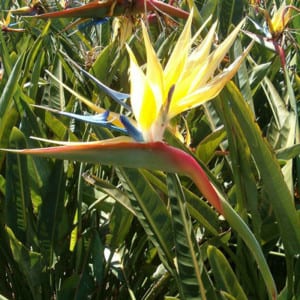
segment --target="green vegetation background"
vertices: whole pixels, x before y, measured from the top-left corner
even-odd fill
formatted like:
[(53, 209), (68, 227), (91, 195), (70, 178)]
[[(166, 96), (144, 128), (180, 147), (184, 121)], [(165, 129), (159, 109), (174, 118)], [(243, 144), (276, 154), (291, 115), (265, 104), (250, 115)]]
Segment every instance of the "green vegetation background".
[[(142, 170), (130, 170), (100, 165), (21, 156), (0, 152), (0, 299), (239, 299), (268, 299), (267, 289), (252, 255), (239, 236), (205, 201), (188, 178), (173, 178), (183, 190), (175, 193), (179, 198), (172, 197), (172, 186), (169, 193), (165, 173)], [(183, 137), (181, 142), (170, 133), (166, 138), (171, 145), (190, 151), (204, 165), (211, 180), (222, 190), (225, 197), (251, 229), (264, 253), (276, 284), (280, 299), (300, 299), (299, 193), (300, 153), (298, 120), (299, 116), (300, 84), (299, 73), (300, 18), (295, 16), (275, 42), (283, 46), (287, 63), (286, 71), (282, 67), (279, 54), (256, 42), (247, 59), (234, 79), (217, 98), (200, 108), (191, 111), (176, 120)], [(4, 71), (0, 85), (0, 148), (19, 148), (40, 147), (48, 144), (31, 138), (31, 136), (56, 140), (84, 141), (108, 138), (118, 134), (106, 129), (71, 119), (34, 106), (40, 105), (74, 113), (95, 113), (69, 91), (63, 88), (50, 74), (93, 103), (119, 113), (121, 108), (112, 102), (97, 86), (69, 63), (66, 57), (70, 57), (102, 82), (118, 91), (129, 92), (128, 75), (128, 55), (119, 38), (111, 39), (114, 34), (112, 19), (105, 24), (89, 26), (62, 31), (70, 22), (67, 18), (51, 21), (17, 17), (13, 19), (25, 32), (0, 32), (0, 54)], [(213, 20), (219, 20), (218, 37), (221, 41), (236, 23), (247, 15), (246, 29), (260, 36), (266, 34), (251, 22), (250, 18), (262, 27), (266, 18), (246, 1), (225, 0), (221, 1), (207, 0), (179, 4), (184, 8), (195, 5), (194, 32), (210, 14)], [(151, 38), (159, 57), (165, 61), (185, 22), (178, 20), (178, 24), (161, 17), (157, 23), (151, 25)], [(138, 24), (127, 41), (138, 57), (140, 63), (145, 63), (145, 50), (141, 41), (141, 29)], [(251, 39), (242, 33), (227, 59), (236, 58)], [(27, 4), (22, 2), (3, 0), (1, 6), (3, 19), (7, 14), (6, 10)], [(201, 287), (196, 278), (195, 265), (191, 264), (189, 253), (196, 255), (201, 273)], [(275, 2), (266, 1), (263, 5), (270, 13)], [(177, 264), (186, 266), (178, 271)], [(299, 0), (294, 5), (299, 7)]]

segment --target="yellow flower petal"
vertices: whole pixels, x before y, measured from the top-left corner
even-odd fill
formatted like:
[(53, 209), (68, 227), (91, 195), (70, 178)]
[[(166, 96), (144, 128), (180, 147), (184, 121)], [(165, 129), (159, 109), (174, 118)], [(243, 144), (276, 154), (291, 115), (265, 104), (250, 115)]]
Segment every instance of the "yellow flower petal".
[(11, 12), (9, 11), (6, 18), (5, 23), (5, 25), (9, 25), (10, 24), (11, 16)]
[(163, 70), (155, 51), (152, 46), (147, 30), (143, 22), (142, 24), (142, 28), (147, 58), (147, 78), (155, 96), (156, 104), (157, 108), (160, 109), (163, 104), (164, 100), (165, 101), (164, 97), (165, 95), (163, 77)]
[(209, 55), (209, 51), (211, 50), (214, 34), (217, 24), (215, 23), (211, 28), (205, 39), (202, 41), (201, 46), (203, 45), (203, 48), (200, 48), (200, 52), (198, 55), (197, 50), (199, 49), (195, 49), (188, 59), (186, 66), (186, 70), (184, 75), (180, 81), (180, 86), (175, 90), (174, 97), (175, 99), (179, 99), (184, 97), (182, 90), (184, 90), (186, 94), (192, 93), (206, 83), (214, 74), (217, 68), (232, 45), (235, 40), (238, 33), (243, 23), (242, 21), (232, 32), (221, 44), (217, 46), (216, 50)]
[(157, 108), (155, 97), (147, 79), (145, 75), (141, 69), (138, 65), (136, 59), (134, 55), (129, 47), (127, 47), (128, 52), (130, 57), (130, 64), (131, 98), (131, 104), (134, 115), (136, 120), (139, 125), (140, 129), (144, 132), (148, 131), (152, 125), (156, 120), (159, 108)]
[(193, 13), (191, 12), (183, 30), (176, 44), (172, 53), (164, 70), (164, 75), (166, 87), (168, 89), (178, 81), (178, 78), (181, 74), (184, 68), (187, 59), (190, 46), (191, 36), (191, 25), (193, 17)]
[(241, 64), (245, 57), (249, 52), (253, 44), (252, 42), (244, 52), (242, 56), (238, 57), (228, 68), (201, 87), (193, 92), (194, 93), (187, 94), (187, 96), (178, 100), (175, 104), (171, 102), (170, 114), (170, 118), (171, 118), (182, 112), (198, 106), (217, 96), (226, 84), (236, 73)]
[(207, 58), (211, 50), (212, 44), (214, 40), (216, 28), (217, 26), (217, 22), (215, 22), (211, 27), (205, 38), (201, 42), (199, 46), (195, 48), (189, 56), (188, 61), (186, 65), (186, 70), (184, 71), (191, 71), (191, 67), (194, 67), (194, 65), (197, 65)]
[(171, 118), (185, 111), (199, 106), (207, 101), (212, 99), (217, 96), (224, 86), (228, 81), (227, 77), (224, 77), (222, 81), (221, 80), (217, 82), (216, 81), (210, 82), (194, 92), (194, 93), (189, 94), (184, 98), (180, 99), (176, 106), (172, 107), (172, 116), (170, 113), (170, 118)]
[(215, 72), (219, 65), (222, 61), (225, 56), (226, 55), (236, 39), (237, 36), (241, 28), (244, 23), (244, 21), (243, 21), (238, 24), (238, 25), (229, 35), (221, 44), (217, 46), (216, 50), (211, 53), (208, 59), (209, 63), (209, 67), (206, 72), (204, 72), (202, 79), (201, 77), (201, 82), (197, 83), (200, 84), (207, 81)]
[(210, 67), (210, 61), (206, 58), (209, 56), (214, 38), (217, 23), (214, 23), (211, 27), (208, 33), (205, 38), (201, 43), (190, 55), (187, 60), (186, 65), (178, 84), (177, 84), (175, 89), (173, 101), (176, 101), (176, 99), (180, 99), (185, 94), (193, 92), (194, 89), (198, 88), (202, 81), (203, 75), (207, 70), (208, 67)]
[(287, 10), (286, 2), (284, 1), (281, 5), (278, 10), (275, 11), (271, 20), (268, 24), (270, 32), (271, 32), (272, 36), (276, 36), (282, 33), (287, 25), (288, 21), (289, 22), (291, 15), (291, 10), (289, 7)]
[(131, 50), (128, 48), (130, 59), (131, 89), (131, 101), (134, 115), (138, 125), (142, 132), (145, 141), (153, 141), (162, 140), (165, 129), (169, 120), (180, 113), (197, 106), (215, 97), (234, 75), (239, 67), (248, 50), (224, 71), (215, 77), (215, 72), (221, 62), (234, 42), (243, 23), (242, 21), (224, 41), (211, 53), (217, 23), (213, 24), (201, 44), (190, 52), (190, 51), (200, 34), (202, 27), (193, 38), (191, 34), (192, 12), (173, 50), (164, 71), (152, 46), (146, 27), (142, 23), (142, 29), (147, 57), (147, 68), (146, 75), (138, 65), (135, 57)]
[[(205, 85), (208, 80), (214, 75), (216, 69), (227, 53), (229, 49), (232, 45), (243, 23), (242, 21), (223, 42), (218, 46), (216, 50), (209, 55), (213, 41), (215, 31), (217, 24), (213, 24), (213, 25), (205, 38), (202, 42), (200, 47), (196, 48), (187, 59), (186, 68), (175, 89), (171, 109), (176, 106), (176, 102), (181, 102), (184, 97), (188, 94), (192, 94), (198, 89)], [(173, 110), (169, 113), (173, 114)]]

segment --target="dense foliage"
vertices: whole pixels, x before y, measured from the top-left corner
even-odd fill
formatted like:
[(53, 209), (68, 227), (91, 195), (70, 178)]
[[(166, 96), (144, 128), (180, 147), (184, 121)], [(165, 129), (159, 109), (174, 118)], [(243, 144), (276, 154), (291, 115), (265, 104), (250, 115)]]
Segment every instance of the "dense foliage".
[[(214, 21), (218, 20), (216, 47), (242, 19), (246, 18), (244, 27), (220, 69), (240, 55), (254, 38), (255, 43), (235, 77), (214, 100), (172, 119), (172, 129), (167, 132), (165, 139), (168, 143), (193, 155), (204, 169), (221, 195), (235, 210), (248, 226), (264, 254), (277, 288), (278, 296), (270, 294), (272, 283), (267, 283), (253, 255), (236, 230), (207, 203), (189, 178), (145, 169), (130, 169), (99, 164), (18, 155), (0, 151), (0, 299), (267, 299), (300, 299), (300, 177), (299, 108), (300, 92), (299, 35), (300, 19), (297, 15), (300, 1), (294, 1), (290, 20), (280, 32), (272, 31), (266, 12), (272, 17), (275, 6), (279, 7), (282, 1), (242, 1), (188, 0), (177, 5), (188, 11), (194, 8), (193, 32), (197, 31), (208, 17), (212, 16), (202, 34), (202, 39)], [(0, 88), (0, 148), (34, 148), (50, 146), (47, 141), (31, 137), (61, 141), (88, 141), (101, 140), (121, 135), (118, 131), (56, 113), (62, 111), (85, 116), (103, 112), (100, 108), (122, 114), (123, 108), (106, 94), (94, 80), (84, 74), (72, 60), (98, 80), (117, 91), (130, 93), (129, 58), (125, 45), (126, 40), (141, 65), (147, 61), (141, 31), (140, 18), (146, 19), (146, 15), (111, 18), (106, 23), (93, 22), (67, 27), (72, 19), (44, 20), (12, 14), (8, 21), (6, 11), (28, 5), (24, 2), (2, 0), (2, 30), (0, 34), (1, 77)], [(161, 62), (165, 64), (186, 21), (158, 13), (148, 18), (151, 41)], [(54, 2), (34, 3), (42, 9), (60, 10), (66, 4)]]

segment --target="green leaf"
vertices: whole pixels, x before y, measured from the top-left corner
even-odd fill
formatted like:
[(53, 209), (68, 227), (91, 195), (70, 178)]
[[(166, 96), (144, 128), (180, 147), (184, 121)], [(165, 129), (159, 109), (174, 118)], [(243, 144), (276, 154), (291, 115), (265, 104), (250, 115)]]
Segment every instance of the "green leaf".
[(12, 230), (8, 227), (6, 227), (7, 234), (9, 235), (11, 249), (14, 259), (17, 263), (21, 271), (24, 275), (24, 279), (28, 282), (32, 295), (32, 299), (36, 299), (37, 300), (42, 299), (42, 294), (41, 296), (40, 290), (42, 270), (42, 258), (40, 254), (33, 251), (28, 250), (15, 236)]
[(191, 218), (187, 210), (186, 204), (179, 180), (175, 175), (168, 174), (167, 179), (172, 217), (172, 222), (174, 235), (176, 255), (181, 288), (182, 298), (185, 299), (206, 299), (206, 291), (204, 291), (210, 287), (204, 285), (200, 274), (203, 272), (203, 263), (200, 257), (200, 253), (193, 230)]
[(225, 0), (221, 2), (220, 3), (221, 8), (219, 13), (220, 19), (219, 17), (220, 23), (220, 29), (222, 33), (223, 37), (226, 37), (228, 34), (233, 23), (235, 25), (239, 23), (243, 16), (243, 1), (231, 0)]
[(300, 155), (300, 144), (297, 144), (292, 146), (279, 149), (276, 152), (276, 156), (278, 160), (289, 160), (294, 158)]
[(57, 298), (60, 299), (74, 299), (74, 292), (77, 286), (78, 286), (78, 282), (80, 281), (80, 275), (78, 274), (74, 274), (69, 277), (64, 279), (62, 282), (62, 283), (57, 292)]
[(222, 203), (226, 219), (231, 226), (239, 235), (243, 240), (247, 246), (254, 257), (264, 280), (269, 293), (269, 299), (276, 299), (277, 295), (277, 291), (274, 280), (271, 273), (261, 248), (257, 241), (255, 237), (246, 224), (230, 205), (224, 200)]
[(217, 148), (219, 148), (220, 143), (224, 140), (227, 134), (224, 129), (220, 129), (215, 131), (209, 135), (207, 135), (205, 139), (200, 142), (196, 149), (196, 156), (204, 163), (209, 163), (211, 159), (215, 156), (215, 152)]
[[(35, 245), (35, 232), (33, 222), (33, 210), (31, 198), (30, 184), (29, 177), (23, 175), (28, 173), (28, 168), (26, 160), (23, 157), (7, 154), (6, 189), (6, 199), (5, 203), (6, 207), (6, 211), (8, 211), (6, 222), (20, 241), (21, 240), (24, 244)], [(16, 131), (12, 132), (10, 144), (13, 146), (24, 146), (25, 144), (24, 136)]]
[(17, 61), (14, 66), (10, 74), (7, 82), (1, 94), (0, 101), (0, 122), (2, 122), (2, 119), (7, 111), (10, 109), (13, 98), (18, 88), (19, 87), (18, 82), (21, 76), (21, 68), (23, 64), (24, 58), (24, 53), (19, 56)]
[[(236, 75), (239, 88), (245, 100), (246, 98), (247, 102), (251, 108), (251, 109), (254, 113), (254, 107), (252, 93), (252, 89), (251, 91), (249, 76), (245, 61), (243, 61)], [(234, 54), (233, 59), (238, 57), (242, 55), (243, 53), (243, 48), (242, 43), (238, 40), (237, 40), (234, 45), (234, 50), (233, 48)]]
[(276, 216), (285, 248), (288, 254), (292, 255), (300, 252), (300, 220), (295, 209), (292, 196), (285, 182), (281, 172), (279, 164), (266, 141), (263, 138), (260, 130), (255, 122), (253, 122), (253, 116), (236, 87), (232, 84), (228, 84), (221, 97), (225, 99), (221, 100), (229, 99), (236, 117), (244, 133), (247, 138), (248, 144), (264, 184), (264, 188), (268, 196), (269, 201), (273, 208)]
[(199, 29), (204, 22), (206, 20), (212, 15), (215, 15), (218, 7), (219, 1), (217, 0), (212, 0), (210, 1), (202, 1), (204, 2), (200, 12), (202, 17), (201, 22), (197, 24), (199, 27)]
[(77, 242), (78, 234), (78, 229), (77, 225), (78, 221), (78, 210), (76, 210), (73, 220), (73, 224), (74, 228), (73, 229), (71, 232), (70, 241), (69, 249), (72, 253), (73, 252)]
[(92, 65), (90, 73), (96, 77), (99, 81), (105, 83), (106, 85), (110, 85), (111, 83), (112, 78), (114, 75), (114, 73), (111, 73), (112, 63), (114, 60), (116, 56), (116, 43), (111, 43), (101, 51), (96, 60)]
[(55, 255), (55, 245), (57, 245), (57, 240), (60, 236), (59, 232), (63, 231), (58, 229), (63, 227), (63, 223), (62, 214), (64, 206), (64, 195), (65, 191), (66, 181), (63, 162), (57, 161), (54, 165), (52, 171), (49, 175), (48, 180), (44, 182), (43, 197), (43, 201), (41, 205), (39, 210), (39, 214), (37, 226), (39, 241), (42, 253), (48, 265), (51, 266), (53, 262)]
[(26, 80), (28, 80), (28, 75), (30, 71), (31, 71), (34, 64), (37, 59), (37, 57), (41, 52), (42, 42), (44, 37), (47, 33), (49, 29), (51, 23), (49, 20), (45, 26), (42, 32), (39, 37), (35, 40), (30, 49), (26, 57), (24, 65), (23, 72), (22, 80), (20, 84), (22, 86), (24, 85)]
[[(207, 202), (203, 201), (202, 197), (194, 193), (188, 188), (182, 186), (184, 193), (186, 196), (187, 206), (191, 216), (195, 219), (202, 225), (211, 233), (214, 235), (218, 235), (219, 229), (218, 215), (214, 210)], [(167, 177), (164, 173), (158, 172), (153, 172), (146, 170), (142, 170), (142, 171), (148, 179), (154, 186), (160, 190), (166, 195), (168, 195), (168, 191), (166, 183), (166, 177)]]
[[(127, 195), (124, 191), (122, 191), (117, 187), (106, 180), (102, 180), (101, 178), (91, 175), (83, 174), (83, 176), (86, 182), (92, 185), (93, 185), (96, 190), (100, 190), (105, 195), (110, 197), (121, 205), (133, 215), (135, 215), (135, 211), (133, 209), (129, 199)], [(96, 203), (93, 203), (93, 207), (94, 205), (97, 207)], [(96, 197), (96, 193), (95, 190), (93, 193), (94, 193)]]
[(116, 249), (120, 247), (124, 241), (131, 227), (133, 218), (134, 215), (129, 211), (124, 208), (121, 204), (118, 203), (114, 205), (114, 206), (109, 226), (110, 226), (111, 233), (111, 237), (109, 243), (112, 249)]
[(169, 214), (165, 204), (151, 185), (148, 180), (139, 170), (129, 169), (118, 169), (118, 175), (135, 211), (137, 217), (148, 236), (155, 246), (166, 268), (172, 272), (173, 268), (173, 256), (172, 251), (173, 245), (170, 215)]
[(42, 52), (38, 53), (37, 57), (35, 60), (34, 65), (32, 69), (32, 73), (30, 85), (29, 90), (29, 97), (33, 99), (36, 99), (38, 90), (41, 83), (41, 79), (40, 74), (41, 76), (43, 66), (45, 61), (45, 52), (41, 51)]
[(233, 177), (234, 185), (232, 189), (237, 203), (237, 210), (240, 215), (246, 222), (248, 221), (247, 214), (251, 213), (252, 224), (256, 237), (259, 238), (262, 221), (258, 209), (259, 205), (258, 198), (258, 193), (255, 179), (257, 176), (254, 164), (252, 160), (251, 152), (248, 145), (247, 140), (242, 131), (240, 125), (229, 107), (228, 102), (216, 100), (214, 103), (217, 110), (223, 117), (228, 139), (229, 155)]
[(271, 123), (270, 128), (268, 132), (268, 140), (274, 149), (282, 148), (292, 146), (295, 140), (295, 133), (296, 119), (294, 114), (288, 110), (284, 101), (280, 96), (276, 90), (272, 82), (266, 77), (265, 77), (262, 83), (262, 85), (271, 108), (274, 119)]
[(251, 66), (249, 78), (250, 83), (252, 92), (252, 96), (261, 86), (261, 81), (263, 80), (267, 73), (271, 65), (271, 63), (270, 62), (262, 64), (254, 64), (254, 62), (252, 62)]
[[(14, 108), (9, 109), (11, 110), (7, 110), (1, 120), (0, 133), (0, 145), (3, 147), (8, 147), (9, 141), (10, 136), (12, 128), (14, 127), (19, 116), (17, 110)], [(4, 160), (5, 153), (0, 153), (0, 170)]]
[(3, 63), (4, 69), (4, 71), (10, 74), (12, 69), (13, 61), (11, 58), (10, 54), (11, 54), (7, 44), (4, 39), (4, 33), (1, 29), (0, 36), (0, 41), (1, 59), (1, 63)]
[(96, 231), (93, 237), (91, 248), (91, 262), (93, 266), (93, 276), (97, 285), (100, 286), (103, 282), (105, 268), (104, 247), (104, 246), (98, 233)]
[(237, 278), (232, 269), (229, 263), (225, 257), (220, 250), (215, 247), (210, 245), (207, 250), (208, 254), (208, 258), (212, 269), (213, 276), (214, 276), (217, 288), (221, 291), (225, 291), (227, 292), (236, 299), (242, 300), (246, 300), (248, 299), (245, 293), (239, 283)]

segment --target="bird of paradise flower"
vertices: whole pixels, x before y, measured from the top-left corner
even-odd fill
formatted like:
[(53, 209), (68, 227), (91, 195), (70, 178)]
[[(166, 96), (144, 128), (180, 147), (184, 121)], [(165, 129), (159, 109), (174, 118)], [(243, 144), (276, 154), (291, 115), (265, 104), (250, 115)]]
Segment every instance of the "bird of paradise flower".
[(248, 31), (244, 31), (247, 35), (260, 44), (275, 52), (277, 52), (281, 60), (281, 64), (284, 68), (286, 65), (286, 60), (284, 50), (284, 45), (287, 40), (290, 41), (299, 51), (299, 47), (295, 41), (291, 33), (287, 28), (292, 19), (300, 15), (298, 14), (292, 15), (292, 11), (300, 11), (297, 7), (291, 4), (287, 5), (286, 1), (283, 1), (279, 7), (274, 6), (274, 7), (271, 13), (266, 9), (262, 8), (258, 6), (255, 6), (257, 10), (263, 14), (265, 18), (265, 25), (261, 26), (251, 19), (250, 20), (254, 25), (263, 35), (256, 34)]
[[(132, 17), (138, 14), (143, 14), (149, 12), (158, 12), (164, 15), (171, 17), (186, 19), (188, 18), (189, 14), (188, 12), (179, 8), (159, 0), (135, 0), (131, 1), (125, 0), (95, 0), (83, 5), (72, 7), (68, 7), (68, 4), (62, 5), (61, 6), (66, 8), (59, 11), (47, 11), (44, 4), (38, 0), (31, 5), (14, 10), (12, 10), (13, 13), (43, 19), (70, 18), (79, 18), (64, 28), (64, 31), (69, 29), (77, 25), (81, 25), (82, 23), (95, 24), (101, 24), (107, 21), (109, 17), (120, 17), (120, 22), (125, 22), (127, 27), (129, 28), (133, 27), (134, 22), (132, 21)], [(131, 31), (125, 35), (130, 36)]]
[(25, 30), (26, 29), (20, 28), (14, 28), (13, 26), (17, 25), (17, 23), (11, 23), (11, 12), (8, 12), (6, 18), (2, 18), (2, 20), (0, 20), (0, 29), (4, 32), (24, 32)]
[[(215, 209), (226, 218), (230, 224), (239, 234), (253, 253), (269, 291), (270, 298), (275, 299), (277, 294), (273, 279), (259, 244), (246, 224), (212, 184), (204, 171), (194, 157), (182, 150), (169, 145), (163, 141), (164, 133), (170, 120), (175, 116), (185, 111), (196, 107), (217, 96), (225, 85), (235, 74), (251, 47), (250, 45), (240, 57), (219, 73), (215, 74), (220, 63), (234, 42), (241, 28), (243, 23), (239, 24), (232, 32), (218, 47), (211, 51), (217, 23), (213, 24), (207, 35), (202, 42), (191, 51), (203, 27), (192, 38), (191, 31), (192, 15), (191, 13), (164, 69), (153, 49), (145, 24), (142, 28), (147, 57), (147, 68), (145, 74), (139, 65), (132, 50), (127, 46), (130, 59), (131, 107), (135, 118), (135, 122), (122, 115), (120, 119), (129, 137), (124, 136), (100, 141), (79, 143), (58, 142), (59, 146), (38, 149), (6, 150), (14, 153), (88, 162), (99, 163), (115, 166), (134, 168), (142, 168), (186, 175), (192, 179), (202, 194)], [(107, 123), (107, 112), (101, 123)]]

